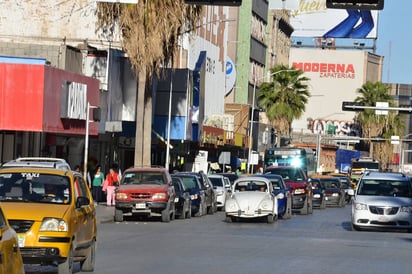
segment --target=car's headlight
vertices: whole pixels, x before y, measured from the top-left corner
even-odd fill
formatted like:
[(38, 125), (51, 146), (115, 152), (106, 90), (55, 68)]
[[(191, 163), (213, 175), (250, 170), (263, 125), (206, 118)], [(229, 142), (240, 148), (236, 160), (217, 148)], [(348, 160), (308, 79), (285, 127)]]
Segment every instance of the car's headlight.
[(119, 200), (126, 200), (128, 197), (129, 196), (125, 193), (116, 193), (116, 199)]
[(410, 206), (404, 206), (400, 207), (400, 212), (402, 212), (411, 213), (412, 211), (412, 205), (408, 205)]
[(230, 200), (230, 202), (226, 204), (227, 208), (231, 211), (233, 211), (237, 210), (237, 206), (236, 202), (232, 200), (231, 202)]
[(332, 193), (332, 196), (335, 197), (339, 196), (339, 193)]
[(216, 193), (218, 195), (223, 195), (224, 193), (224, 191), (222, 190), (217, 190)]
[(355, 201), (354, 206), (356, 210), (367, 210), (368, 208), (367, 204), (360, 203), (356, 203)]
[(279, 193), (279, 194), (275, 196), (279, 199), (284, 199), (285, 197), (284, 193)]
[(295, 189), (294, 192), (294, 194), (304, 194), (305, 193), (305, 189)]
[(155, 193), (152, 197), (153, 200), (162, 200), (167, 199), (167, 197), (166, 193)]
[(313, 197), (314, 198), (320, 198), (321, 195), (317, 193), (318, 194), (314, 194)]
[(266, 210), (271, 209), (272, 205), (271, 207), (271, 201), (269, 200), (263, 200), (260, 205), (260, 208)]
[(68, 226), (66, 222), (62, 219), (54, 218), (44, 218), (41, 225), (40, 230), (41, 231), (61, 232), (67, 232), (68, 230)]
[(191, 200), (195, 200), (198, 199), (198, 194), (193, 194), (195, 195), (191, 195)]

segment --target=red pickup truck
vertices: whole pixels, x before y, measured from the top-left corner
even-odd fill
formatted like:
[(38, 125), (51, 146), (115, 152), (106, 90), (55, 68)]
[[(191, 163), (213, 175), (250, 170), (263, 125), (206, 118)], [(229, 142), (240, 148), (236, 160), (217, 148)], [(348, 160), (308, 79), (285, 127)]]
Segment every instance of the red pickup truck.
[(171, 177), (169, 173), (165, 168), (157, 167), (144, 167), (140, 168), (133, 168), (127, 169), (124, 173), (119, 187), (116, 192), (115, 215), (114, 217), (115, 221), (119, 222), (123, 221), (124, 216), (142, 216), (149, 217), (160, 216), (162, 222), (169, 222), (170, 220), (175, 218), (175, 192)]

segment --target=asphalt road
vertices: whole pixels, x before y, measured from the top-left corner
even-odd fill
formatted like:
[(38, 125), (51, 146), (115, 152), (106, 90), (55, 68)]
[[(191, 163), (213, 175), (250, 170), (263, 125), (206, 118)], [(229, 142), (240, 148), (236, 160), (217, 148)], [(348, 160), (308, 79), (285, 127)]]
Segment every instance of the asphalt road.
[[(103, 274), (120, 273), (126, 274), (145, 273), (155, 274), (159, 273), (225, 273), (229, 274), (256, 273), (346, 273), (411, 273), (412, 235), (402, 231), (381, 232), (371, 231), (353, 232), (350, 225), (350, 204), (343, 208), (328, 208), (324, 210), (315, 210), (313, 215), (305, 216), (295, 215), (289, 220), (280, 220), (273, 224), (258, 221), (225, 223), (223, 212), (198, 218), (183, 220), (176, 220), (169, 223), (162, 223), (158, 220), (144, 220), (130, 219), (122, 223), (103, 223), (99, 225), (96, 265), (95, 273)], [(55, 268), (26, 267), (26, 273), (57, 273)], [(77, 266), (74, 273), (80, 273)]]

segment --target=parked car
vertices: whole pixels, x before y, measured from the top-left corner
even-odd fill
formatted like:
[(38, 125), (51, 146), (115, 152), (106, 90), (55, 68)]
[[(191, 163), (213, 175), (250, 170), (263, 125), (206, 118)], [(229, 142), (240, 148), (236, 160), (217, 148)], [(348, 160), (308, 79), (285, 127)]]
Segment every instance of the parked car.
[(160, 216), (162, 222), (169, 222), (175, 218), (175, 193), (171, 177), (167, 169), (160, 167), (137, 167), (125, 170), (122, 176), (121, 182), (116, 192), (115, 213), (114, 218), (116, 222), (122, 222), (125, 216), (136, 216), (153, 217)]
[(231, 184), (232, 186), (234, 182), (234, 181), (240, 177), (235, 173), (233, 172), (227, 172), (225, 173), (217, 173), (215, 174), (226, 176), (224, 177), (228, 178)]
[(290, 192), (290, 187), (286, 186), (286, 185), (282, 177), (282, 176), (274, 174), (265, 174), (259, 175), (257, 174), (253, 176), (268, 178), (271, 182), (273, 187), (273, 190), (278, 202), (278, 215), (284, 219), (290, 219), (292, 216), (292, 198)]
[(272, 223), (278, 218), (278, 204), (277, 199), (273, 192), (272, 184), (267, 178), (250, 176), (251, 177), (243, 177), (236, 180), (232, 186), (230, 195), (227, 200), (225, 205), (226, 219), (227, 222), (231, 222), (241, 218), (249, 219), (254, 218), (264, 218), (268, 223)]
[(351, 218), (353, 230), (377, 228), (394, 229), (407, 229), (410, 233), (412, 230), (412, 191), (411, 178), (404, 174), (400, 173), (378, 172), (366, 171), (361, 177), (358, 184), (352, 204), (352, 213)]
[(176, 176), (172, 176), (172, 180), (175, 192), (175, 202), (174, 200), (175, 208), (175, 214), (177, 218), (181, 219), (190, 218), (191, 216), (191, 196), (189, 191), (185, 186), (182, 179)]
[(14, 229), (10, 226), (8, 221), (1, 208), (0, 209), (0, 252), (1, 256), (0, 269), (0, 273), (5, 274), (25, 274), (24, 266), (20, 250), (18, 243), (18, 238), (16, 233)]
[(217, 205), (218, 210), (222, 210), (224, 207), (228, 192), (231, 186), (230, 182), (228, 178), (223, 176), (223, 175), (214, 174), (212, 175), (208, 175), (209, 180), (212, 182), (214, 190), (216, 195)]
[(214, 214), (217, 210), (217, 201), (216, 197), (215, 192), (213, 189), (213, 185), (206, 174), (204, 172), (200, 171), (201, 172), (179, 172), (175, 173), (176, 175), (183, 174), (189, 174), (196, 175), (201, 185), (201, 186), (205, 193), (206, 210), (207, 214)]
[(340, 177), (336, 176), (336, 178), (338, 178), (343, 186), (345, 193), (345, 201), (346, 203), (350, 203), (354, 194), (354, 190), (351, 181), (349, 177), (345, 176)]
[(311, 181), (313, 193), (313, 207), (315, 207), (321, 209), (325, 209), (326, 207), (326, 203), (325, 188), (319, 178), (311, 178)]
[(16, 231), (22, 257), (25, 264), (57, 265), (59, 274), (64, 274), (72, 272), (74, 262), (80, 262), (81, 271), (90, 272), (94, 270), (96, 249), (96, 239), (97, 229), (95, 208), (91, 194), (82, 174), (62, 168), (54, 167), (38, 167), (39, 163), (33, 162), (28, 166), (23, 162), (20, 167), (17, 160), (11, 165), (3, 166), (0, 170), (0, 205), (8, 219), (9, 224)]
[(192, 216), (200, 217), (206, 214), (207, 210), (206, 204), (205, 191), (202, 186), (198, 178), (195, 174), (187, 173), (176, 173), (172, 176), (174, 177), (182, 178), (182, 182), (184, 186), (189, 192), (191, 199), (191, 212)]
[(333, 206), (344, 207), (346, 203), (346, 195), (343, 184), (340, 181), (338, 177), (326, 176), (327, 175), (322, 175), (318, 177), (311, 177), (314, 178), (318, 178), (321, 182), (325, 190), (325, 194), (326, 206)]
[(313, 196), (311, 184), (303, 169), (298, 167), (288, 166), (269, 166), (264, 172), (264, 174), (274, 174), (281, 175), (287, 186), (291, 188), (292, 200), (292, 210), (299, 210), (299, 213), (305, 215), (313, 213), (313, 204), (312, 200)]

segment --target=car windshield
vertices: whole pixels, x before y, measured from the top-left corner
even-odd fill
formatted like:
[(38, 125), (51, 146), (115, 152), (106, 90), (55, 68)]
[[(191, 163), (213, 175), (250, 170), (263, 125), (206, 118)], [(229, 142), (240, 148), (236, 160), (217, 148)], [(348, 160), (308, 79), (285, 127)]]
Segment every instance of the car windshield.
[(128, 172), (124, 174), (122, 184), (128, 185), (133, 184), (139, 185), (140, 184), (166, 184), (166, 180), (163, 174), (164, 173), (156, 172)]
[(180, 177), (182, 180), (185, 187), (185, 189), (190, 190), (198, 190), (199, 188), (199, 186), (195, 177), (189, 176), (183, 176), (185, 177)]
[(266, 173), (269, 174), (274, 174), (281, 175), (284, 180), (295, 181), (303, 181), (304, 179), (304, 178), (301, 172), (297, 169), (284, 169), (278, 168), (280, 169), (271, 169)]
[(325, 179), (321, 181), (326, 189), (336, 188), (340, 188), (340, 184), (339, 180), (329, 180)]
[(358, 195), (388, 196), (407, 197), (411, 197), (412, 191), (409, 181), (402, 181), (380, 180), (362, 180), (358, 188)]
[(267, 188), (267, 184), (263, 181), (240, 181), (235, 184), (234, 187), (235, 192), (252, 191), (257, 191), (266, 192)]
[(71, 193), (70, 181), (68, 177), (64, 176), (49, 174), (20, 172), (22, 173), (4, 173), (0, 174), (0, 201), (5, 202), (32, 202), (47, 203), (66, 204), (70, 203)]
[(215, 177), (209, 177), (210, 181), (212, 182), (213, 186), (224, 187), (224, 183), (223, 178)]

